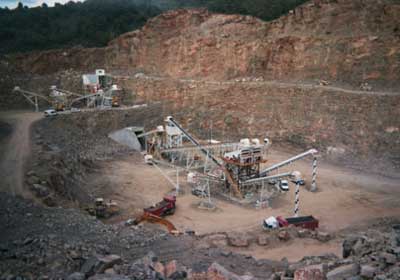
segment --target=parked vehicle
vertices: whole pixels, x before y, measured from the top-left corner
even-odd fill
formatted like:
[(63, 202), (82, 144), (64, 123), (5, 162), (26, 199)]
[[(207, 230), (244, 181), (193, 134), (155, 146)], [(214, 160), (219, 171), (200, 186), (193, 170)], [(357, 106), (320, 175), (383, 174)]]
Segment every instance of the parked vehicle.
[(57, 116), (58, 114), (56, 110), (52, 109), (49, 109), (44, 111), (44, 116), (46, 117)]
[(279, 182), (279, 186), (280, 190), (285, 192), (288, 191), (289, 191), (289, 187), (288, 182), (287, 180), (280, 180)]
[(319, 225), (319, 221), (312, 216), (303, 216), (301, 217), (295, 217), (287, 218), (277, 217), (278, 221), (281, 226), (286, 226), (293, 225), (297, 227), (307, 228), (308, 229), (315, 230)]
[(279, 228), (279, 223), (277, 219), (278, 218), (276, 218), (272, 216), (268, 218), (263, 221), (263, 227), (266, 229), (272, 229)]
[(305, 184), (305, 180), (303, 179), (298, 180), (294, 179), (293, 179), (290, 181), (294, 183), (294, 184), (298, 183), (300, 185), (304, 186)]
[(49, 117), (56, 116), (58, 115), (57, 111), (53, 109), (49, 109), (43, 112), (45, 117)]
[(80, 109), (75, 107), (71, 107), (71, 110), (70, 111), (74, 113), (75, 112), (80, 112), (81, 110)]
[(144, 156), (144, 160), (146, 164), (151, 165), (153, 165), (154, 161), (153, 163), (153, 156), (148, 154)]
[(268, 184), (273, 185), (277, 185), (278, 183), (279, 182), (275, 179), (271, 179), (273, 180), (268, 180)]
[(280, 216), (276, 217), (268, 217), (270, 218), (264, 220), (263, 223), (263, 227), (267, 229), (271, 229), (275, 228), (286, 227), (293, 225), (297, 227), (307, 228), (308, 229), (315, 230), (319, 225), (319, 221), (312, 216), (293, 217), (289, 218), (284, 218)]
[(153, 215), (161, 217), (163, 216), (170, 215), (174, 214), (176, 207), (176, 197), (174, 196), (165, 196), (162, 201), (153, 206), (144, 209), (144, 213), (149, 213)]

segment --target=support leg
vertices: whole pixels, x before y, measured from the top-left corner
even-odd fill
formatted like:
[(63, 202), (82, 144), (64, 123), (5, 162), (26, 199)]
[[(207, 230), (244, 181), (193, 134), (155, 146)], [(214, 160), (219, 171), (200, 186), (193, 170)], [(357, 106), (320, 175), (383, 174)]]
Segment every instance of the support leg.
[(180, 195), (179, 194), (180, 187), (179, 184), (179, 170), (177, 167), (176, 172), (176, 196)]
[(297, 217), (298, 217), (299, 211), (299, 198), (300, 186), (299, 182), (296, 181), (296, 186), (295, 197), (295, 201), (294, 216)]
[(317, 173), (317, 159), (318, 158), (314, 157), (313, 164), (312, 176), (311, 191), (313, 192), (317, 191), (316, 179)]

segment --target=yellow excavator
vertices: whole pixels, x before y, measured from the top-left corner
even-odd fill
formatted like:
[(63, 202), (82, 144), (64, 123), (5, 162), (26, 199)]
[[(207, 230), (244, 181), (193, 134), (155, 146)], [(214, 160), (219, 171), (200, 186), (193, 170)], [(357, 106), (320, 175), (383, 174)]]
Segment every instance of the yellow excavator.
[(89, 213), (90, 214), (97, 217), (98, 218), (108, 218), (119, 213), (120, 209), (117, 203), (111, 200), (109, 202), (105, 202), (103, 198), (96, 198), (93, 206), (87, 207), (86, 209)]

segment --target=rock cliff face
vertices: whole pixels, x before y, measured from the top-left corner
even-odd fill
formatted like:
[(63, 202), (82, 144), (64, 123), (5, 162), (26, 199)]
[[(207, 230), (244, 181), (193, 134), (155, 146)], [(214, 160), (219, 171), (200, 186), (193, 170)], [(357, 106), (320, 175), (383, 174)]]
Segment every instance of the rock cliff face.
[(400, 71), (400, 5), (397, 1), (387, 0), (314, 0), (297, 8), (279, 19), (268, 23), (249, 16), (213, 14), (204, 9), (170, 11), (150, 20), (142, 29), (125, 34), (110, 42), (108, 47), (101, 49), (81, 49), (54, 51), (17, 56), (14, 62), (24, 71), (43, 74), (67, 68), (82, 69), (92, 69), (97, 66), (109, 69), (140, 71), (175, 78), (197, 78), (215, 80), (222, 80), (246, 76), (262, 76), (266, 79), (293, 80), (311, 80), (320, 79), (358, 86), (363, 81), (386, 87), (399, 86), (398, 76)]
[(356, 85), (365, 81), (379, 81), (388, 84), (395, 83), (400, 69), (400, 5), (390, 1), (372, 1), (368, 0), (356, 1), (341, 0), (343, 1), (314, 1), (300, 7), (278, 20), (266, 23), (249, 16), (211, 14), (205, 10), (183, 10), (167, 12), (149, 21), (143, 29), (123, 35), (109, 44), (110, 51), (114, 54), (112, 61), (114, 67), (122, 66), (139, 68), (148, 72), (179, 78), (229, 79), (239, 76), (262, 76), (267, 79), (294, 80), (324, 79)]
[(182, 124), (198, 134), (204, 132), (203, 138), (208, 136), (210, 122), (213, 122), (214, 136), (226, 140), (236, 140), (242, 137), (256, 136), (262, 138), (266, 136), (277, 142), (285, 142), (303, 149), (314, 147), (328, 154), (333, 160), (340, 160), (341, 164), (348, 163), (354, 167), (356, 161), (367, 163), (372, 168), (370, 159), (375, 159), (372, 170), (395, 175), (400, 169), (400, 144), (400, 109), (400, 99), (398, 95), (352, 94), (324, 87), (307, 87), (299, 85), (288, 85), (284, 83), (256, 82), (224, 82), (220, 83), (210, 82), (183, 81), (137, 78), (120, 82), (127, 88), (131, 88), (136, 94), (136, 101), (149, 103), (162, 101), (164, 112), (170, 112), (177, 117)]

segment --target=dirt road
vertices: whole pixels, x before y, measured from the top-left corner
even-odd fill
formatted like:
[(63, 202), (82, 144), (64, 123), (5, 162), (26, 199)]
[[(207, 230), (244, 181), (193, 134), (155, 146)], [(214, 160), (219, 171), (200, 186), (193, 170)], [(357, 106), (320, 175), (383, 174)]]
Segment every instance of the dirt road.
[[(309, 82), (289, 82), (273, 80), (267, 80), (257, 81), (244, 79), (225, 81), (202, 80), (188, 79), (177, 79), (175, 80), (184, 83), (202, 83), (212, 85), (229, 85), (240, 84), (255, 85), (272, 86), (284, 88), (290, 88), (315, 89), (328, 90), (335, 91), (347, 94), (375, 95), (378, 96), (396, 96), (400, 95), (400, 92), (388, 91), (379, 91), (375, 90), (367, 91), (358, 89), (346, 88), (342, 87), (338, 85), (321, 85)], [(162, 80), (170, 80), (170, 78), (159, 77), (151, 76), (144, 76), (140, 78), (159, 81)], [(113, 77), (117, 79), (127, 80), (132, 79), (139, 79), (136, 77), (120, 75), (114, 75)]]
[(0, 191), (10, 192), (14, 195), (27, 195), (23, 188), (24, 166), (26, 161), (30, 154), (31, 149), (30, 132), (31, 125), (37, 120), (42, 117), (42, 113), (22, 112), (0, 112), (0, 120), (11, 127), (11, 131), (1, 139), (0, 158)]

